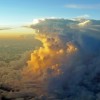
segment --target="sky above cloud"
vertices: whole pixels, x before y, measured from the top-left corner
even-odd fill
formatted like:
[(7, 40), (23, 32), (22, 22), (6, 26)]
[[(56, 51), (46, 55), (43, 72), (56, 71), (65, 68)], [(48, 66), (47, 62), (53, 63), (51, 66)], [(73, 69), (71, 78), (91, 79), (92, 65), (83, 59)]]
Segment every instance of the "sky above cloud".
[(89, 0), (85, 1), (81, 0), (34, 0), (36, 1), (30, 0), (0, 0), (0, 25), (22, 25), (30, 22), (34, 19), (40, 18), (53, 17), (51, 16), (55, 17), (68, 18), (72, 18), (77, 16), (86, 15), (86, 14), (90, 16), (90, 18), (99, 19), (100, 14), (98, 13), (100, 9), (100, 1), (98, 0), (92, 0), (94, 1)]

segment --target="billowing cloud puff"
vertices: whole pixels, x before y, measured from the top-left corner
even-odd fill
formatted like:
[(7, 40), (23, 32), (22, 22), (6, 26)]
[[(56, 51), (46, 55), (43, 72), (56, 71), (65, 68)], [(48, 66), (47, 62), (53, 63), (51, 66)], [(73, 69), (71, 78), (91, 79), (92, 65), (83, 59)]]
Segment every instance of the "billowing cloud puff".
[[(100, 32), (99, 27), (100, 29), (100, 21), (98, 20), (91, 20), (83, 18), (78, 17), (80, 18), (76, 18), (73, 20), (65, 19), (61, 18), (57, 18), (59, 19), (55, 18), (51, 19), (51, 18), (42, 19), (38, 19), (38, 23), (34, 24), (32, 24), (28, 27), (35, 29), (36, 31), (36, 33), (40, 34), (53, 35), (53, 36), (56, 35), (60, 35), (60, 38), (62, 38), (63, 42), (70, 41), (74, 41), (74, 43), (78, 46), (80, 46), (79, 50), (81, 48), (85, 48), (83, 49), (87, 48), (88, 45), (89, 47), (90, 46), (90, 41), (94, 40), (92, 41), (96, 40), (92, 46), (90, 48), (88, 47), (89, 52), (90, 51), (92, 51), (91, 49), (95, 47), (95, 48), (99, 48), (99, 46), (100, 40), (99, 42), (100, 37), (99, 32)], [(88, 42), (86, 38), (88, 37)], [(86, 42), (86, 43), (84, 42), (85, 40)], [(98, 44), (95, 44), (96, 43)]]

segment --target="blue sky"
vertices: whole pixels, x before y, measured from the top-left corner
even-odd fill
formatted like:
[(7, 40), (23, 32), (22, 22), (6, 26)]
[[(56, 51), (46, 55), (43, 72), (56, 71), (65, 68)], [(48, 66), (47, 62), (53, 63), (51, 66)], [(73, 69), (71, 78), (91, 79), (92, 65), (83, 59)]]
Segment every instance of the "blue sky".
[(32, 20), (37, 18), (52, 17), (58, 17), (67, 18), (71, 18), (84, 15), (88, 15), (91, 17), (89, 18), (100, 19), (100, 1), (98, 0), (83, 0), (85, 1), (81, 0), (0, 0), (0, 25), (20, 25), (30, 22), (32, 22)]

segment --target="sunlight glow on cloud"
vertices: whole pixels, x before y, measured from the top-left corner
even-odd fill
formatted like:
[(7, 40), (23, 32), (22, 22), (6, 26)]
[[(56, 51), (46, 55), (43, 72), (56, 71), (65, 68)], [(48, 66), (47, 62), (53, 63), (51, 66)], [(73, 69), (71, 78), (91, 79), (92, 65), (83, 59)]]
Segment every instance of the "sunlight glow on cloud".
[(89, 20), (87, 20), (78, 24), (80, 27), (89, 27), (87, 26), (91, 25), (91, 21)]

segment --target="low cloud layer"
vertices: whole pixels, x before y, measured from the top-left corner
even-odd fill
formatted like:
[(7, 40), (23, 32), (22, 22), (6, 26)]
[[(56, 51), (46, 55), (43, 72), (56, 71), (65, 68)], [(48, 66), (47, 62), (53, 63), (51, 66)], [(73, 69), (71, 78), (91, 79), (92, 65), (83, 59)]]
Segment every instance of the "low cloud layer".
[(13, 28), (10, 27), (0, 27), (0, 30), (9, 30)]

